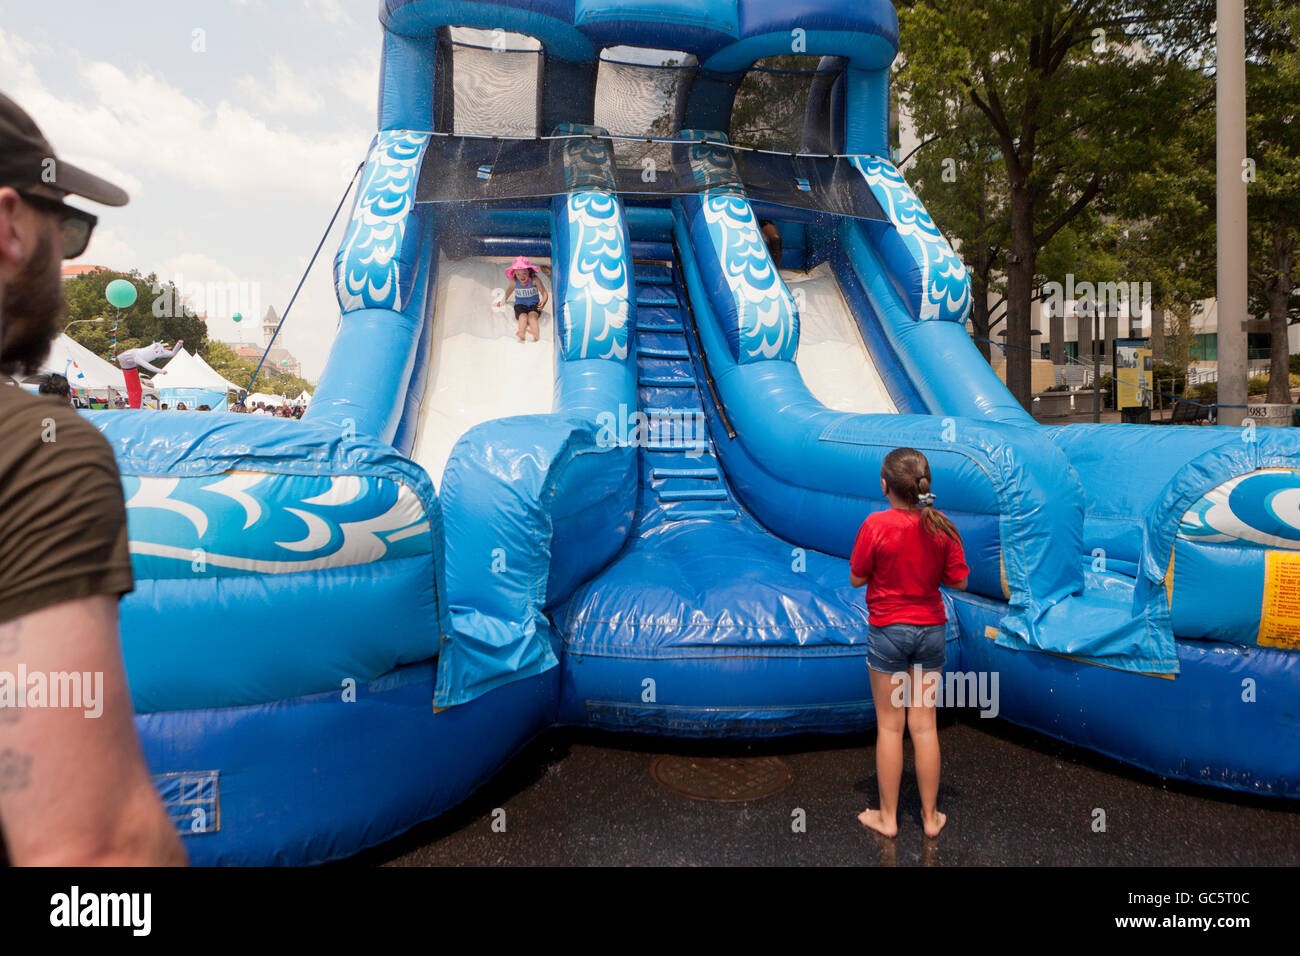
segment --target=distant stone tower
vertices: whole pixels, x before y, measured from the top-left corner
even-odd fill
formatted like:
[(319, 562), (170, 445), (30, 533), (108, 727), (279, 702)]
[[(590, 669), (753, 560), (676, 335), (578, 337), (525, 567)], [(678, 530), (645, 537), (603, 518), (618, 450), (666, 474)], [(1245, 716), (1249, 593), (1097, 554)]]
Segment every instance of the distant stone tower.
[(269, 347), (273, 336), (279, 323), (279, 318), (276, 313), (273, 306), (269, 306), (262, 320), (262, 327), (264, 338), (264, 347)]

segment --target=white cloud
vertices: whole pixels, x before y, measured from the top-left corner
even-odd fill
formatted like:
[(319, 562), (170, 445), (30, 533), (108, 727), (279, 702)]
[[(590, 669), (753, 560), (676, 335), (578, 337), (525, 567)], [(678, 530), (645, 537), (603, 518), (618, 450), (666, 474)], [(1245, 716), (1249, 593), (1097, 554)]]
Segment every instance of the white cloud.
[(143, 69), (130, 73), (107, 61), (84, 62), (77, 71), (90, 95), (84, 98), (56, 96), (39, 79), (31, 60), (35, 48), (0, 30), (0, 84), (34, 116), (61, 156), (111, 179), (137, 195), (156, 187), (158, 175), (183, 181), (194, 200), (207, 190), (213, 203), (233, 197), (251, 201), (276, 201), (295, 195), (325, 202), (342, 188), (337, 171), (362, 157), (372, 132), (360, 125), (348, 129), (344, 123), (327, 133), (314, 135), (270, 123), (265, 117), (223, 99), (211, 106), (184, 93), (161, 76)]
[(313, 114), (319, 112), (325, 103), (315, 85), (302, 73), (296, 73), (280, 57), (271, 61), (269, 83), (247, 76), (240, 80), (239, 89), (254, 103), (271, 112), (279, 114)]
[(0, 86), (3, 86), (7, 94), (17, 99), (20, 90), (40, 87), (40, 82), (37, 72), (32, 61), (37, 55), (48, 54), (48, 48), (26, 41), (19, 37), (0, 28)]
[(339, 64), (328, 73), (334, 87), (352, 102), (364, 109), (373, 111), (377, 103), (379, 83), (379, 57), (377, 49), (373, 54), (359, 57), (350, 62)]
[(130, 76), (113, 64), (98, 62), (85, 69), (86, 76), (105, 103), (120, 104), (111, 110), (118, 124), (114, 130), (102, 124), (99, 142), (105, 155), (120, 165), (180, 178), (193, 189), (249, 200), (278, 200), (294, 194), (323, 200), (338, 191), (336, 170), (350, 157), (362, 153), (366, 139), (358, 130), (313, 136), (268, 123), (264, 118), (223, 99), (212, 107), (185, 95), (150, 73)]
[[(34, 116), (60, 156), (128, 189), (133, 202), (123, 210), (96, 210), (102, 222), (80, 262), (157, 273), (165, 279), (238, 288), (257, 297), (256, 309), (243, 308), (244, 321), (234, 324), (229, 313), (209, 309), (209, 334), (218, 340), (262, 342), (261, 315), (270, 304), (282, 313), (327, 219), (373, 135), (379, 68), (378, 28), (335, 3), (319, 11), (329, 21), (373, 26), (372, 42), (354, 44), (346, 57), (323, 66), (321, 59), (287, 44), (282, 58), (257, 67), (258, 77), (238, 70), (216, 94), (187, 90), (183, 84), (201, 79), (182, 72), (163, 73), (156, 60), (133, 60), (127, 52), (110, 62), (60, 40), (37, 45), (0, 26), (0, 87)], [(331, 263), (347, 222), (346, 206), (278, 340), (303, 362), (305, 376), (314, 379), (321, 373), (338, 325), (338, 307), (332, 286)], [(254, 1), (246, 6), (269, 15), (266, 7)], [(316, 130), (303, 117), (329, 124)]]
[(78, 264), (87, 264), (103, 266), (116, 271), (128, 271), (139, 266), (139, 257), (132, 246), (118, 237), (113, 230), (98, 226), (92, 236), (91, 241), (85, 253), (74, 262)]
[(343, 6), (340, 0), (303, 0), (305, 7), (316, 15), (323, 15), (327, 21), (338, 23), (343, 22), (355, 22), (350, 11)]
[(203, 253), (186, 252), (172, 257), (158, 270), (160, 277), (171, 279), (176, 276), (184, 276), (186, 280), (205, 281), (239, 281), (239, 277), (233, 269)]

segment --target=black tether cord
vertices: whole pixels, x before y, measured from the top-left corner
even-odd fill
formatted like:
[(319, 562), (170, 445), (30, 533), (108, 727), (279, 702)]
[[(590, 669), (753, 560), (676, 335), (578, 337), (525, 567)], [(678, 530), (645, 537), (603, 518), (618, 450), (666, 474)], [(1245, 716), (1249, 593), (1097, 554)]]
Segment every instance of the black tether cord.
[(356, 167), (327, 227), (318, 244), (276, 328), (250, 381), (246, 393), (252, 395), (254, 384), (277, 337), (293, 306), (299, 293), (336, 221), (339, 214), (360, 172), (365, 165), (364, 161)]

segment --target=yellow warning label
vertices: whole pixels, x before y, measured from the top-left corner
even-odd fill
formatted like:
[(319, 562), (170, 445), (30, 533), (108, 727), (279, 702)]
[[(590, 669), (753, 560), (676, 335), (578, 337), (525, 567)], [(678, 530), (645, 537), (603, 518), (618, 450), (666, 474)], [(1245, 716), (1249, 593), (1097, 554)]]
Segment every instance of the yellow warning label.
[(1273, 550), (1267, 553), (1260, 626), (1257, 641), (1259, 645), (1300, 651), (1300, 553)]

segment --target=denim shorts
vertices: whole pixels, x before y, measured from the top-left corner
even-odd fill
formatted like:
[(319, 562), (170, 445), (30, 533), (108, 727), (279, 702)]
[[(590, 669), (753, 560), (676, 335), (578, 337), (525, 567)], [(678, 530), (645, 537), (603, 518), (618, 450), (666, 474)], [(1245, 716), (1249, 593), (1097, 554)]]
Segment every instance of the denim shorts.
[(881, 627), (870, 626), (868, 636), (867, 659), (870, 669), (886, 673), (899, 673), (918, 666), (924, 670), (941, 670), (946, 662), (946, 625), (917, 625), (900, 623)]

